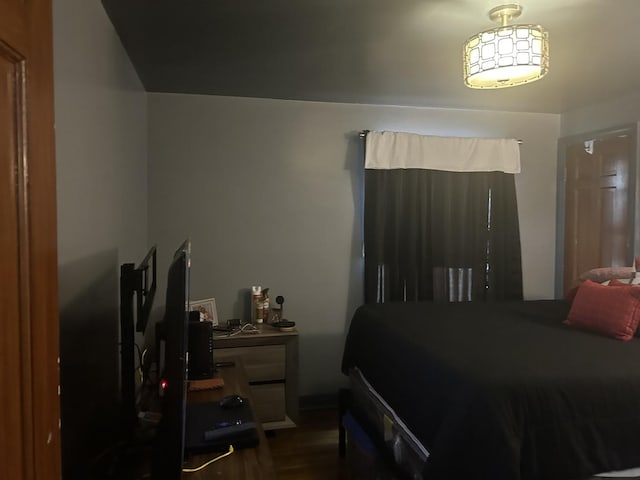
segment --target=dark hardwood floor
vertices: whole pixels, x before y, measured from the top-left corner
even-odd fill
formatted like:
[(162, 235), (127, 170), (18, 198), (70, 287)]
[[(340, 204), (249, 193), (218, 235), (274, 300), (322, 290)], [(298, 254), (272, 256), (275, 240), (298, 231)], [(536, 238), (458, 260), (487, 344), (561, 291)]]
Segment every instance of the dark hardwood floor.
[(301, 412), (298, 428), (274, 431), (268, 437), (270, 447), (277, 474), (278, 480), (322, 480), (331, 479), (342, 480), (356, 478), (352, 473), (347, 459), (340, 458), (338, 454), (338, 414), (337, 409), (320, 409)]

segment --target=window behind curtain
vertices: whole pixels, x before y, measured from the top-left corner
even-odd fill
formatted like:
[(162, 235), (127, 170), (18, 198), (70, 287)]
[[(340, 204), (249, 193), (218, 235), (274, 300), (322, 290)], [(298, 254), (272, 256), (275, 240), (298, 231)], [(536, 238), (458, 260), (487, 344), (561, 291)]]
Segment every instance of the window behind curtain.
[(367, 303), (393, 301), (435, 300), (458, 301), (512, 299), (522, 299), (522, 276), (518, 217), (513, 174), (498, 172), (455, 172), (421, 169), (396, 169), (382, 170), (366, 169), (365, 174), (365, 299)]

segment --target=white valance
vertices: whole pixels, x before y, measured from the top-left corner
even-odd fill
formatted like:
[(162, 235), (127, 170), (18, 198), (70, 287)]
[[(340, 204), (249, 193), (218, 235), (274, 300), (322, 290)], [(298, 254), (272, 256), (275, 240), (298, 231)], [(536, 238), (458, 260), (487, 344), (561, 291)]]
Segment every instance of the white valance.
[(372, 132), (367, 133), (366, 142), (365, 169), (427, 169), (460, 172), (501, 171), (507, 173), (520, 173), (520, 150), (516, 139), (473, 138), (430, 136), (399, 132)]

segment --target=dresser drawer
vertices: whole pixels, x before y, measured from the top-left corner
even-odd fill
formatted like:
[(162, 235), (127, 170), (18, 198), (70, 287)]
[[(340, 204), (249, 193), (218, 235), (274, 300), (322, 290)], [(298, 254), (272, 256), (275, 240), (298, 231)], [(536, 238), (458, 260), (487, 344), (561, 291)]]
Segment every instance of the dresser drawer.
[(284, 421), (286, 416), (285, 405), (285, 385), (281, 383), (277, 384), (271, 384), (253, 385), (250, 387), (254, 401), (254, 412), (260, 423)]
[(238, 347), (214, 349), (214, 361), (221, 361), (231, 357), (241, 357), (247, 378), (250, 383), (255, 382), (285, 380), (285, 356), (286, 350), (284, 345), (266, 345), (264, 346)]

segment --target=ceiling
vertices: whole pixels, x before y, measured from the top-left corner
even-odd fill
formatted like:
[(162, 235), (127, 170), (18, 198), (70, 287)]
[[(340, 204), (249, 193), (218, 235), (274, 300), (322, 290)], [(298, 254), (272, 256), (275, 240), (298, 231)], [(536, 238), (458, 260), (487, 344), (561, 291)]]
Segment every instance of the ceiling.
[(169, 92), (337, 102), (559, 113), (640, 90), (640, 0), (530, 0), (521, 3), (524, 12), (516, 23), (540, 24), (550, 33), (550, 72), (540, 81), (518, 87), (496, 90), (471, 90), (463, 85), (461, 55), (463, 41), (479, 31), (497, 26), (488, 17), (488, 11), (502, 2), (480, 0), (144, 0), (101, 0), (146, 89), (151, 92)]

